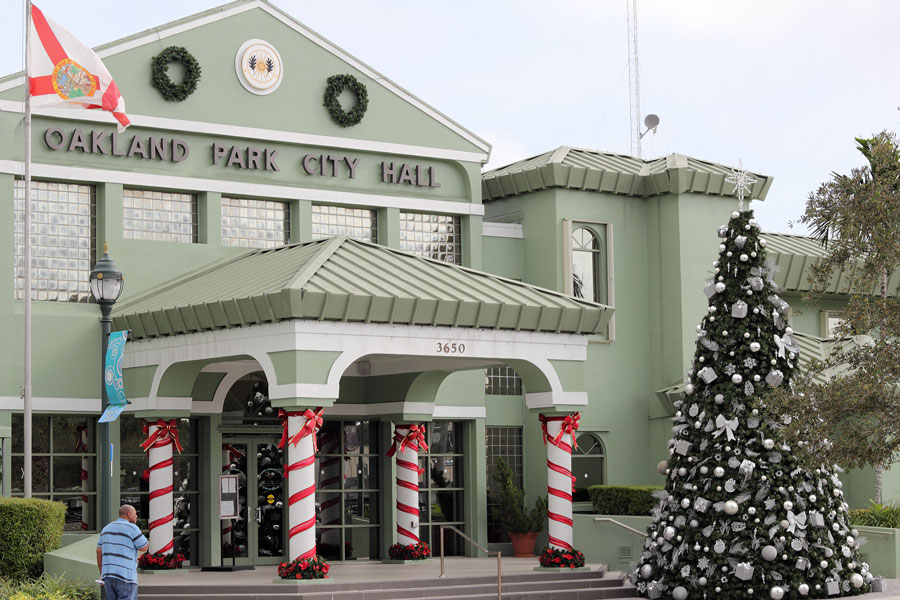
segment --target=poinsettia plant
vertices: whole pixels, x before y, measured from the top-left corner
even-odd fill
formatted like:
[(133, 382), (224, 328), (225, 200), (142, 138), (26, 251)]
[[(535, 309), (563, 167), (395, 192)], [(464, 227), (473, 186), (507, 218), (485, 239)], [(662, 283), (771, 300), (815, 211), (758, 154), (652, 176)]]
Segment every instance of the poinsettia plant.
[(182, 568), (182, 564), (186, 559), (184, 555), (179, 553), (148, 553), (141, 554), (138, 560), (138, 568), (145, 570), (163, 570), (178, 569)]
[(278, 574), (281, 579), (320, 579), (327, 578), (327, 574), (330, 570), (330, 566), (322, 556), (317, 555), (311, 558), (299, 558), (289, 562), (280, 563), (278, 567)]
[(423, 560), (431, 557), (432, 553), (430, 548), (426, 542), (420, 542), (419, 543), (406, 545), (395, 544), (390, 547), (388, 553), (391, 560)]
[(545, 547), (541, 553), (539, 559), (539, 563), (541, 567), (577, 568), (586, 566), (583, 553), (577, 550), (568, 550)]

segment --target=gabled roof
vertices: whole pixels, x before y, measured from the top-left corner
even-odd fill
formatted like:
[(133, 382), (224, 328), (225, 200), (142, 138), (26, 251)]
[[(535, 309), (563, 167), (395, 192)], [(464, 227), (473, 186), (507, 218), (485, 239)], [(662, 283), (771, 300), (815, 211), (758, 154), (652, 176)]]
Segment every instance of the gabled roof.
[[(765, 233), (761, 236), (766, 240), (769, 259), (774, 261), (776, 268), (774, 282), (783, 289), (790, 291), (807, 292), (811, 290), (809, 276), (811, 267), (820, 262), (827, 256), (827, 249), (815, 238), (797, 235)], [(839, 270), (834, 274), (824, 292), (831, 294), (848, 294), (849, 277), (861, 264), (861, 260)], [(894, 272), (888, 283), (888, 291), (890, 296), (897, 296), (900, 283), (900, 272)], [(880, 295), (880, 285), (875, 285), (872, 291), (872, 295)]]
[(133, 338), (146, 338), (294, 319), (304, 319), (518, 330), (586, 334), (600, 332), (612, 316), (612, 308), (482, 272), (339, 236), (324, 240), (244, 253), (178, 278), (116, 305), (112, 321), (118, 329), (131, 328)]
[[(424, 113), (479, 149), (485, 157), (490, 155), (491, 146), (488, 142), (349, 53), (305, 26), (291, 15), (267, 0), (237, 0), (98, 46), (93, 50), (103, 59), (149, 44), (156, 52), (166, 45), (166, 39), (205, 25), (255, 9), (259, 9), (270, 15), (286, 26), (359, 71), (372, 80), (366, 82), (381, 86), (389, 92)], [(24, 71), (0, 77), (0, 92), (24, 85)], [(157, 122), (147, 122), (146, 115), (130, 114), (135, 125), (158, 126)], [(84, 116), (80, 112), (69, 116)]]
[[(625, 155), (562, 146), (554, 150), (482, 174), (482, 196), (484, 201), (488, 201), (549, 188), (565, 188), (643, 197), (669, 193), (683, 193), (688, 192), (732, 196), (734, 186), (724, 180), (733, 173), (730, 167), (675, 154), (652, 160), (645, 160)], [(758, 181), (752, 186), (750, 199), (764, 199), (773, 180), (770, 176), (752, 174)]]

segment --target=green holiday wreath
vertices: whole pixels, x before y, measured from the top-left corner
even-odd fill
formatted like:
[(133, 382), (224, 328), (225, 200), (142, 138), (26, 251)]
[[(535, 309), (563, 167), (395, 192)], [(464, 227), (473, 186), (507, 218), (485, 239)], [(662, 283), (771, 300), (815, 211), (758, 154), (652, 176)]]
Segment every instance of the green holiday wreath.
[[(342, 127), (357, 125), (362, 119), (367, 109), (368, 103), (367, 87), (350, 74), (332, 75), (327, 80), (327, 87), (325, 92), (323, 104), (327, 109), (333, 120)], [(338, 98), (345, 89), (349, 89), (356, 97), (356, 104), (351, 110), (345, 111), (339, 103)]]
[[(182, 101), (189, 97), (196, 89), (201, 75), (201, 68), (197, 60), (183, 47), (169, 46), (152, 59), (152, 84), (162, 95), (168, 101)], [(168, 66), (174, 62), (179, 62), (184, 68), (185, 72), (183, 81), (177, 85), (170, 80), (168, 73)]]

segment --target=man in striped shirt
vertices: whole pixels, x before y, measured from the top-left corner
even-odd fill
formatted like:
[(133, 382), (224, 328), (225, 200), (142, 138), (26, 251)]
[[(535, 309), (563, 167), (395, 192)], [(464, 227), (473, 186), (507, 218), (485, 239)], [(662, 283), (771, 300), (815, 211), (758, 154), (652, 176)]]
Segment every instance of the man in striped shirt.
[(107, 600), (137, 600), (137, 590), (138, 586), (136, 568), (138, 555), (148, 550), (149, 542), (136, 525), (137, 515), (135, 508), (130, 505), (123, 505), (119, 510), (119, 518), (103, 528), (99, 537), (97, 552), (97, 563), (105, 588)]

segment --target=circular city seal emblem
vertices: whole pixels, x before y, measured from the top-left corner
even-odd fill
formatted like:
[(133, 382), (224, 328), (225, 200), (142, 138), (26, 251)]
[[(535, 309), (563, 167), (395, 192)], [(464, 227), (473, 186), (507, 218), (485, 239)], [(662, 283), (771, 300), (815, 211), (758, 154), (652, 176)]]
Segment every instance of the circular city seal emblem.
[(97, 80), (81, 65), (70, 59), (66, 58), (55, 65), (51, 78), (53, 88), (60, 97), (66, 100), (76, 98), (93, 96), (97, 89)]
[(235, 59), (235, 66), (238, 79), (247, 90), (255, 94), (262, 95), (269, 94), (275, 91), (281, 83), (283, 76), (283, 64), (280, 55), (272, 45), (262, 40), (256, 39), (247, 40), (238, 50)]

